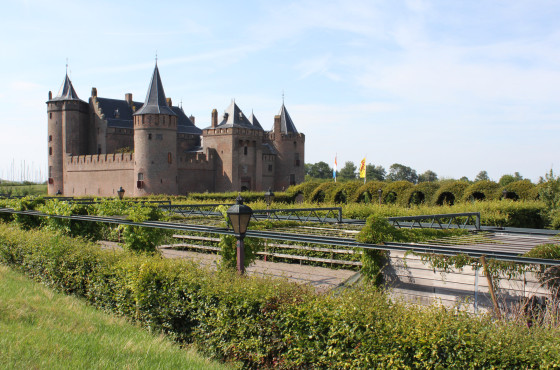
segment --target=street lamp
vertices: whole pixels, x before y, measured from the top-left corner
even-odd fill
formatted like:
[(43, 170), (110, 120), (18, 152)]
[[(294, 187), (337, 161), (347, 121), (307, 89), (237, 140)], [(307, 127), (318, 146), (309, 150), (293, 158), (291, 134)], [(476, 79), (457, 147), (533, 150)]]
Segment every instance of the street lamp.
[(120, 201), (121, 200), (122, 200), (124, 196), (125, 191), (122, 187), (122, 185), (117, 191), (117, 193)]
[(253, 212), (251, 208), (243, 204), (243, 198), (239, 195), (236, 200), (236, 204), (232, 206), (226, 211), (230, 222), (236, 235), (237, 240), (237, 270), (239, 274), (244, 274), (245, 270), (244, 261), (245, 256), (243, 240), (251, 217)]
[(268, 191), (264, 194), (266, 203), (267, 203), (267, 209), (269, 209), (271, 204), (273, 201), (275, 197), (275, 195), (272, 191), (270, 187), (269, 187)]
[(58, 196), (62, 195), (62, 193), (60, 189), (58, 189), (55, 195)]
[(378, 189), (378, 197), (379, 205), (381, 205), (382, 201), (382, 197), (383, 191), (382, 189)]
[(502, 192), (503, 197), (501, 198), (505, 200), (506, 198), (507, 200), (507, 196), (508, 192), (505, 188)]

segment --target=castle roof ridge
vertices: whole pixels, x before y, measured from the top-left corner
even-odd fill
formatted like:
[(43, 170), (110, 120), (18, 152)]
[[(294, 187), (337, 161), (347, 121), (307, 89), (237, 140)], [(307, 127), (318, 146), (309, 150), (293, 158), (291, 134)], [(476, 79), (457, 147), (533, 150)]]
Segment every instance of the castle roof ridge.
[(56, 97), (52, 98), (51, 101), (55, 101), (76, 100), (81, 100), (78, 96), (67, 73), (66, 72), (65, 78), (58, 93)]

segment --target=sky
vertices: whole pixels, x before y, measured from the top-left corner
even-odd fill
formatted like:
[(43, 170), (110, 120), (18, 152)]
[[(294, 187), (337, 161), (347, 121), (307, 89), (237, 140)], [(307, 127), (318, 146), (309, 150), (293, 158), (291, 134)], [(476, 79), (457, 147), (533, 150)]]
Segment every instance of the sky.
[(100, 97), (124, 99), (125, 93), (132, 93), (135, 101), (144, 101), (156, 58), (166, 94), (188, 114), (195, 115), (198, 128), (209, 127), (212, 108), (223, 113), (233, 98), (247, 116), (253, 112), (265, 129), (271, 129), (283, 100), (299, 132), (306, 134), (305, 163), (327, 162), (332, 168), (336, 154), (339, 168), (348, 160), (357, 164), (366, 156), (367, 162), (387, 168), (397, 162), (421, 172), (432, 170), (441, 178), (473, 178), (484, 169), (495, 182), (504, 174), (518, 173), (534, 181), (551, 170), (559, 171), (560, 103), (560, 4), (557, 0), (449, 1), (393, 0), (205, 1), (109, 1), (11, 0), (4, 2), (0, 18), (0, 117), (0, 178), (21, 177), (22, 167), (28, 180), (45, 175), (47, 166), (47, 128), (46, 101), (50, 90), (56, 95), (65, 77), (67, 58), (69, 75), (79, 97), (86, 102), (95, 86)]

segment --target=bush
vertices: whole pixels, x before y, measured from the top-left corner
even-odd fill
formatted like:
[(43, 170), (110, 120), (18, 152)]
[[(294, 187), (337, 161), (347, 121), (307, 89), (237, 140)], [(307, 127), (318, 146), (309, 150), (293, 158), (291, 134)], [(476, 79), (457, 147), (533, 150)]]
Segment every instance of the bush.
[(440, 182), (422, 182), (405, 191), (401, 199), (402, 203), (401, 205), (406, 206), (414, 205), (427, 204), (431, 205), (432, 198), (440, 186)]
[(474, 201), (493, 200), (500, 199), (501, 195), (499, 191), (500, 186), (496, 183), (492, 181), (488, 180), (482, 180), (474, 183), (467, 187), (464, 191), (462, 198), (463, 201)]
[[(128, 225), (119, 225), (119, 230), (122, 230), (123, 244), (125, 249), (136, 252), (151, 253), (155, 253), (158, 246), (166, 236), (170, 234), (169, 230), (157, 228), (144, 227)], [(128, 219), (134, 222), (159, 221), (164, 219), (163, 212), (158, 208), (153, 206), (138, 204), (138, 203), (130, 206), (128, 210)]]
[(336, 188), (339, 184), (334, 182), (325, 182), (323, 183), (322, 183), (313, 190), (310, 197), (310, 201), (314, 203), (321, 203), (327, 200), (327, 195), (332, 189)]
[(405, 203), (404, 199), (408, 190), (414, 186), (411, 182), (405, 181), (397, 181), (393, 182), (387, 183), (383, 190), (382, 199), (383, 197), (383, 203), (391, 204), (395, 203), (396, 204), (401, 204)]
[(466, 181), (451, 181), (443, 184), (434, 195), (432, 200), (432, 204), (438, 205), (442, 205), (447, 204), (452, 205), (461, 200), (465, 191), (470, 185), (470, 183)]
[(352, 196), (352, 201), (358, 203), (378, 203), (378, 191), (384, 188), (386, 183), (379, 181), (370, 181), (362, 185), (356, 190)]
[(496, 321), (487, 316), (472, 316), (464, 312), (441, 307), (406, 306), (367, 286), (332, 294), (317, 295), (299, 286), (282, 281), (240, 276), (227, 272), (211, 272), (186, 261), (102, 250), (90, 243), (41, 231), (25, 232), (0, 224), (0, 262), (21, 270), (53, 287), (83, 297), (96, 306), (124, 315), (155, 331), (167, 333), (183, 342), (192, 343), (203, 352), (221, 360), (240, 362), (244, 368), (383, 368), (390, 367), (413, 368), (520, 368), (553, 367), (560, 365), (560, 328), (535, 325), (530, 329), (512, 322)]
[(312, 194), (316, 188), (326, 181), (307, 181), (300, 184), (289, 187), (286, 192), (293, 195), (295, 199), (298, 194), (303, 194), (305, 201), (310, 202), (312, 201)]

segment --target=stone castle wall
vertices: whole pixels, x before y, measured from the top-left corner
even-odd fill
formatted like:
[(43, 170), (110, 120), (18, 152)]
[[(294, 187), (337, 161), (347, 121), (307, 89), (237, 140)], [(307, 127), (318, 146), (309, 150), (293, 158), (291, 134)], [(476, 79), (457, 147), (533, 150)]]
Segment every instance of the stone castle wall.
[(136, 184), (134, 180), (134, 154), (129, 153), (125, 154), (113, 154), (70, 156), (65, 156), (64, 196), (117, 196), (116, 192), (121, 186), (125, 189), (126, 195), (132, 196), (134, 188)]

